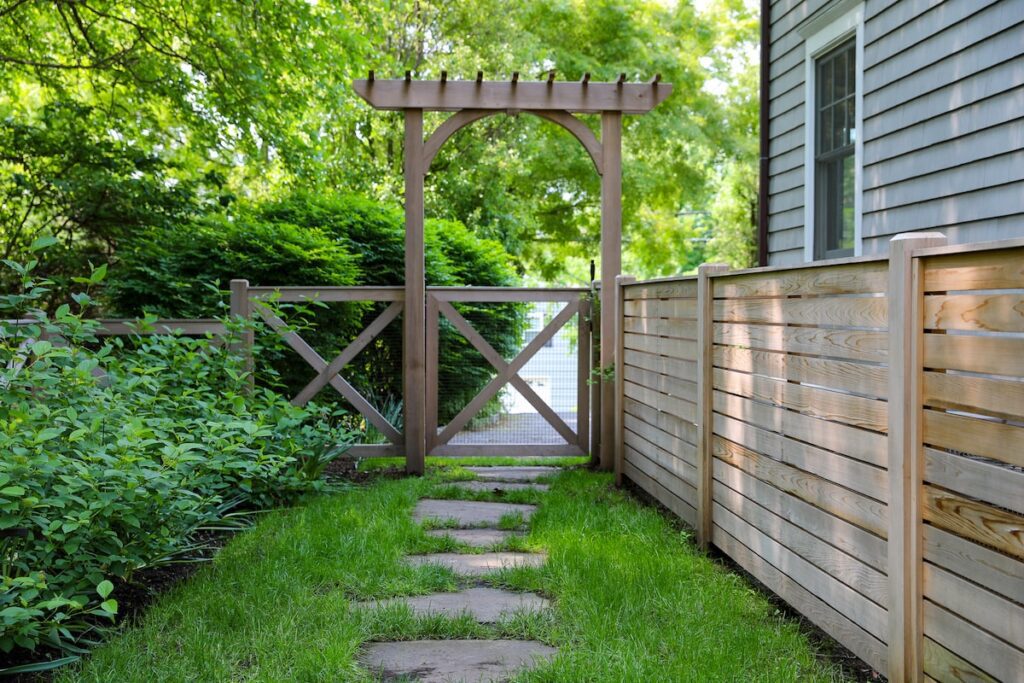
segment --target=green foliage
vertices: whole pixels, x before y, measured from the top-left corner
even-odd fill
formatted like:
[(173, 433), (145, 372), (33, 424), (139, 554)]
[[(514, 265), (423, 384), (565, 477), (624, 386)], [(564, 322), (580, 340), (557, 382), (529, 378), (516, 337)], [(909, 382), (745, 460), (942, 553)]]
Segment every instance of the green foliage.
[[(283, 197), (299, 188), (313, 195), (341, 190), (388, 202), (402, 197), (402, 128), (400, 114), (372, 111), (351, 89), (351, 80), (374, 68), (379, 77), (394, 77), (409, 69), (416, 78), (473, 77), (479, 68), (490, 78), (505, 79), (515, 70), (531, 80), (554, 68), (560, 79), (576, 80), (589, 71), (594, 80), (645, 79), (658, 72), (676, 89), (653, 113), (624, 120), (624, 218), (627, 263), (638, 276), (685, 269), (695, 261), (695, 245), (676, 216), (680, 210), (709, 210), (727, 180), (729, 163), (754, 164), (747, 151), (756, 127), (756, 76), (750, 55), (757, 38), (757, 18), (749, 3), (734, 0), (712, 3), (699, 11), (689, 2), (542, 0), (415, 0), (270, 3), (265, 0), (156, 0), (142, 4), (113, 0), (67, 2), (15, 2), (0, 12), (0, 120), (31, 127), (54, 145), (18, 140), (5, 172), (25, 176), (29, 185), (5, 184), (0, 168), (0, 194), (13, 190), (28, 219), (12, 212), (18, 244), (29, 244), (36, 230), (84, 213), (101, 196), (103, 212), (127, 214), (124, 226), (161, 226), (169, 210), (157, 195), (166, 193), (187, 212), (239, 196), (252, 200)], [(587, 155), (573, 137), (554, 124), (529, 116), (497, 116), (478, 122), (445, 144), (427, 179), (427, 215), (463, 222), (475, 234), (499, 241), (513, 257), (518, 271), (538, 279), (579, 280), (570, 259), (597, 257), (600, 182)], [(98, 238), (112, 222), (86, 221), (71, 240), (95, 245), (94, 264), (113, 257), (118, 245)], [(64, 189), (61, 203), (31, 201), (41, 166)], [(721, 211), (713, 228), (738, 232), (749, 217)], [(131, 163), (107, 163), (113, 155), (144, 161), (128, 172)], [(108, 194), (89, 194), (104, 184), (115, 190)], [(666, 231), (679, 239), (659, 239)], [(75, 263), (84, 273), (87, 259)]]
[[(314, 407), (299, 409), (268, 389), (247, 397), (243, 359), (215, 340), (150, 335), (100, 342), (80, 312), (92, 302), (87, 290), (49, 316), (34, 308), (47, 293), (47, 282), (33, 279), (34, 261), (23, 266), (7, 262), (20, 281), (15, 293), (0, 296), (0, 475), (0, 564), (4, 570), (0, 595), (0, 651), (43, 646), (74, 652), (93, 641), (93, 632), (117, 613), (115, 581), (129, 581), (138, 570), (188, 557), (196, 548), (196, 533), (222, 520), (234, 509), (275, 506), (322, 487), (322, 468), (351, 442), (351, 435), (335, 427), (329, 414)], [(105, 267), (81, 283), (89, 287), (100, 283)]]
[[(229, 213), (209, 216), (178, 227), (146, 231), (125, 239), (103, 295), (110, 313), (124, 317), (148, 313), (166, 317), (205, 317), (224, 304), (224, 294), (210, 283), (245, 277), (254, 286), (302, 286), (401, 285), (404, 281), (404, 217), (398, 209), (349, 195), (300, 193), (274, 202), (238, 205)], [(457, 221), (428, 220), (426, 224), (426, 278), (431, 286), (509, 286), (517, 283), (517, 276), (501, 243), (480, 238)], [(441, 327), (442, 360), (438, 378), (444, 390), (439, 409), (442, 421), (454, 416), (493, 376), (493, 368), (446, 322)], [(381, 410), (401, 408), (401, 337), (397, 321), (394, 334), (381, 335), (346, 368), (345, 376)], [(333, 358), (383, 310), (385, 304), (357, 303), (314, 307), (293, 322), (303, 326), (302, 334), (324, 357)], [(518, 304), (459, 304), (459, 310), (502, 356), (509, 357), (518, 349), (525, 322), (525, 310)], [(310, 368), (289, 350), (269, 355), (288, 391), (296, 392), (310, 380)]]

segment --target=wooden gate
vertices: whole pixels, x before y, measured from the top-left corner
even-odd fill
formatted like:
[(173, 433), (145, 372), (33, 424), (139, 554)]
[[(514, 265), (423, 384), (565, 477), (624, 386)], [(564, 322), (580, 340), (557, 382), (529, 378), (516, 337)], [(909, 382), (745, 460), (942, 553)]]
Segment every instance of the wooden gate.
[[(423, 405), (426, 418), (424, 452), (437, 456), (499, 455), (506, 456), (568, 456), (589, 454), (594, 437), (591, 414), (599, 392), (591, 386), (594, 335), (589, 290), (573, 288), (549, 289), (477, 287), (427, 287), (423, 321), (426, 333), (423, 352), (414, 355), (403, 347), (401, 400), (406, 418), (412, 403)], [(304, 405), (330, 386), (389, 442), (384, 444), (359, 443), (349, 451), (354, 457), (409, 455), (407, 423), (391, 422), (346, 376), (346, 367), (406, 310), (404, 287), (250, 287), (246, 280), (232, 280), (232, 315), (260, 319), (312, 368), (311, 378), (292, 399), (294, 405)], [(367, 302), (380, 304), (378, 315), (331, 360), (325, 359), (294, 326), (283, 320), (274, 304), (300, 302)], [(509, 326), (499, 351), (473, 323), (474, 315), (459, 312), (475, 308), (477, 314), (488, 305), (523, 306), (518, 315), (547, 306), (547, 318), (530, 329), (516, 327), (515, 316), (499, 321)], [(554, 360), (563, 370), (554, 374), (561, 403), (554, 405), (554, 394), (545, 399), (523, 371), (537, 366), (538, 355), (551, 359), (551, 349), (558, 340), (561, 354)], [(424, 362), (426, 381), (425, 392), (410, 394), (409, 373), (415, 370), (417, 357)], [(446, 394), (442, 375), (457, 376), (473, 374), (456, 397)], [(529, 429), (496, 428), (494, 423), (510, 423), (517, 417), (528, 421)], [(252, 332), (244, 341), (250, 372), (254, 370)], [(445, 355), (444, 342), (453, 340), (463, 353)], [(488, 413), (491, 424), (481, 427), (481, 413)], [(472, 349), (480, 356), (466, 360), (465, 350)]]
[[(344, 375), (345, 368), (402, 314), (404, 307), (404, 287), (249, 287), (246, 280), (232, 280), (232, 313), (246, 317), (259, 316), (274, 331), (310, 366), (314, 373), (308, 382), (290, 401), (295, 405), (305, 405), (329, 385), (387, 440), (386, 444), (357, 444), (350, 449), (349, 454), (356, 457), (375, 456), (398, 456), (404, 454), (404, 435), (401, 425), (392, 424)], [(268, 302), (278, 303), (303, 302), (335, 303), (340, 302), (365, 302), (386, 304), (381, 312), (339, 353), (331, 361), (325, 360), (301, 335), (295, 328), (282, 319)], [(251, 349), (252, 339), (246, 341)]]
[[(470, 287), (466, 288), (427, 288), (426, 307), (426, 453), (439, 456), (501, 455), (526, 456), (585, 455), (589, 450), (590, 303), (585, 289), (529, 289)], [(457, 308), (471, 304), (519, 304), (530, 307), (546, 304), (552, 308), (560, 307), (543, 325), (525, 333), (513, 359), (507, 360)], [(438, 371), (444, 364), (441, 325), (450, 326), (449, 334), (467, 342), (490, 366), (492, 377), (455, 415), (441, 415), (439, 409), (443, 390)], [(562, 393), (570, 381), (575, 394), (574, 412), (563, 405), (561, 414), (552, 403), (554, 399), (545, 400), (521, 373), (545, 348), (554, 348), (554, 341), (561, 333), (560, 360), (572, 365), (574, 372), (561, 374)], [(516, 430), (494, 428), (467, 429), (488, 405), (497, 414), (491, 416), (492, 422), (508, 421), (514, 417), (527, 418), (534, 427)], [(575, 317), (575, 353), (563, 351)], [(516, 409), (501, 403), (511, 395), (519, 406), (520, 415), (510, 415)], [(553, 430), (552, 438), (540, 437), (536, 424)], [(459, 442), (461, 434), (469, 437)]]

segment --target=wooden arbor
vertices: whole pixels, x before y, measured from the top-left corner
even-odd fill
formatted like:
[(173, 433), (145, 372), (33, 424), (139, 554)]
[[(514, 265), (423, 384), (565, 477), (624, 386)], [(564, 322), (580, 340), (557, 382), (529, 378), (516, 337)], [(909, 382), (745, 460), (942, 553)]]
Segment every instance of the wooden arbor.
[[(565, 128), (583, 144), (602, 179), (601, 228), (601, 340), (615, 340), (618, 315), (615, 283), (621, 269), (621, 115), (646, 113), (670, 95), (673, 86), (660, 82), (660, 76), (646, 84), (626, 84), (624, 74), (614, 83), (590, 82), (589, 73), (580, 82), (556, 82), (552, 71), (546, 81), (520, 82), (516, 72), (510, 81), (484, 81), (479, 71), (475, 81), (449, 81), (445, 71), (439, 81), (413, 81), (408, 71), (403, 80), (376, 80), (372, 71), (367, 79), (354, 81), (354, 90), (375, 109), (404, 111), (405, 125), (404, 165), (406, 233), (405, 252), (405, 298), (403, 378), (405, 443), (408, 473), (423, 473), (427, 445), (426, 422), (426, 298), (424, 252), (424, 179), (435, 156), (446, 140), (463, 127), (482, 118), (501, 113), (529, 113), (551, 121)], [(602, 444), (614, 444), (614, 382), (604, 379), (601, 386), (602, 402), (600, 419)], [(454, 111), (425, 141), (423, 135), (423, 111)], [(601, 133), (600, 141), (575, 113), (601, 113)], [(602, 343), (600, 364), (603, 369), (614, 365), (614, 343)], [(613, 449), (601, 449), (601, 467), (610, 469), (613, 463)]]

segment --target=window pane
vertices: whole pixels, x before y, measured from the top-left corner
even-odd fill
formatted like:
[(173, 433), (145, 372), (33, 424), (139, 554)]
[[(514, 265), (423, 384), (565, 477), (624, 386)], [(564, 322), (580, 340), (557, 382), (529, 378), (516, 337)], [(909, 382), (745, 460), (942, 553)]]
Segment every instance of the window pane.
[(845, 76), (846, 72), (846, 51), (841, 51), (833, 60), (833, 67), (835, 71), (834, 82), (834, 93), (832, 101), (836, 101), (845, 96), (846, 92), (846, 80)]
[(819, 100), (817, 104), (819, 108), (827, 107), (833, 100), (833, 72), (831, 60), (825, 60), (821, 65), (819, 71), (821, 79), (819, 94)]
[(845, 102), (846, 114), (846, 129), (843, 144), (852, 144), (856, 141), (855, 108), (855, 98), (851, 97)]
[(855, 177), (854, 156), (850, 154), (842, 159), (842, 199), (841, 232), (838, 248), (843, 249), (854, 249), (854, 219)]

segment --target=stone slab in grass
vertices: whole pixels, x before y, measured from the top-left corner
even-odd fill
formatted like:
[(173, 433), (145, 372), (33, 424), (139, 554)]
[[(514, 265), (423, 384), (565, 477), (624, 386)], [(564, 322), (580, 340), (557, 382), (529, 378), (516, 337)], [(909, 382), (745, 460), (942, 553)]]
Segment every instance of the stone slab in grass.
[(508, 538), (520, 535), (511, 531), (487, 528), (479, 528), (475, 529), (438, 529), (426, 531), (427, 535), (438, 537), (450, 536), (456, 541), (472, 547), (484, 548), (505, 542)]
[(509, 467), (468, 467), (467, 470), (477, 475), (478, 479), (490, 481), (507, 481), (511, 482), (534, 481), (542, 477), (550, 476), (558, 473), (563, 470), (557, 467), (545, 466), (511, 466)]
[(549, 485), (529, 482), (512, 482), (479, 480), (456, 482), (451, 485), (463, 489), (473, 491), (482, 491), (503, 492), (519, 490), (535, 490), (543, 492), (549, 489)]
[(411, 680), (426, 683), (487, 683), (506, 680), (518, 671), (535, 665), (554, 656), (557, 650), (536, 641), (493, 640), (439, 640), (372, 643), (365, 646), (359, 657), (360, 662), (385, 680)]
[(459, 574), (469, 576), (477, 576), (505, 568), (524, 567), (540, 567), (546, 562), (546, 555), (542, 553), (502, 552), (492, 553), (474, 554), (442, 553), (406, 556), (405, 560), (410, 564), (417, 566), (429, 565), (433, 564), (447, 567)]
[(468, 527), (497, 524), (503, 516), (520, 513), (524, 521), (529, 519), (537, 506), (530, 505), (490, 502), (428, 499), (421, 499), (413, 512), (414, 519), (420, 523), (428, 519), (447, 520), (455, 520), (459, 527)]
[(375, 608), (386, 607), (393, 604), (408, 604), (415, 615), (422, 616), (440, 615), (451, 617), (468, 614), (480, 623), (496, 623), (505, 615), (511, 615), (517, 612), (537, 612), (547, 609), (551, 603), (544, 598), (532, 593), (520, 593), (485, 587), (474, 587), (455, 593), (440, 593), (423, 596), (393, 598), (355, 604), (361, 608)]

